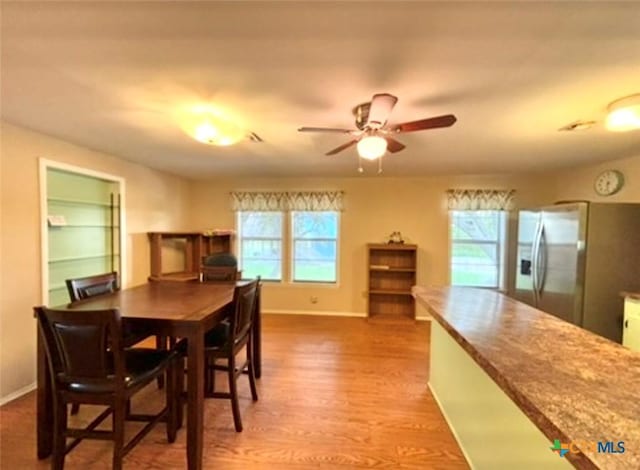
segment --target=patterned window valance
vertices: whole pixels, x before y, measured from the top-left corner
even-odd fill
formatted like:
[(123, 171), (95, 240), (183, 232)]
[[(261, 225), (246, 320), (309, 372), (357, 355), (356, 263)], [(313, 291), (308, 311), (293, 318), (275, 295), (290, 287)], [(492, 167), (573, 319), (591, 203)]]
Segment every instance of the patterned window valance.
[(287, 197), (289, 205), (289, 210), (296, 211), (343, 211), (343, 192), (339, 191), (327, 192), (329, 191), (317, 192), (301, 191), (299, 192), (288, 192)]
[(447, 192), (449, 210), (507, 210), (512, 209), (515, 190), (498, 190), (476, 189), (449, 189)]
[(344, 193), (341, 191), (292, 191), (288, 192), (231, 192), (233, 211), (343, 211), (343, 197)]

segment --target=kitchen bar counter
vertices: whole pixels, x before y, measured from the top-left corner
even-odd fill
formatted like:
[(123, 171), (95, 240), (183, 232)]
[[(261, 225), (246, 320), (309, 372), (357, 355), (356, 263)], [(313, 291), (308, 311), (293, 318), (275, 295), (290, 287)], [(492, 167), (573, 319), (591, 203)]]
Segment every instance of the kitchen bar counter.
[[(435, 320), (535, 425), (551, 443), (557, 439), (564, 443), (574, 442), (573, 451), (565, 455), (576, 468), (628, 469), (640, 467), (640, 355), (580, 328), (491, 290), (457, 287), (441, 287), (425, 288), (416, 286), (413, 290), (415, 298), (427, 307)], [(590, 449), (588, 442), (624, 442), (625, 453), (599, 453)], [(444, 370), (444, 377), (456, 373), (451, 370)], [(430, 369), (434, 373), (433, 361)]]
[(624, 291), (619, 294), (624, 298), (627, 298), (625, 297), (631, 298), (635, 300), (640, 300), (640, 292), (630, 292)]

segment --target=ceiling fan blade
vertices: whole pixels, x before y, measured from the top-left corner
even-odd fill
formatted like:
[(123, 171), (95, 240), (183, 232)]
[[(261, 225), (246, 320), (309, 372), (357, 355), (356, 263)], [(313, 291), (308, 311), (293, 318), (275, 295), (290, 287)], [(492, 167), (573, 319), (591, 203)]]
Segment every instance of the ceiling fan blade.
[(372, 97), (366, 126), (373, 129), (381, 129), (385, 124), (398, 99), (397, 97), (386, 93), (381, 94), (376, 94)]
[(435, 128), (449, 127), (454, 124), (457, 120), (455, 116), (449, 113), (448, 115), (444, 115), (420, 120), (393, 125), (388, 129), (394, 132), (410, 132)]
[(334, 155), (352, 146), (357, 143), (357, 140), (353, 140), (348, 142), (324, 154), (329, 156)]
[(404, 149), (405, 145), (398, 141), (389, 137), (384, 137), (387, 142), (387, 150), (392, 153), (395, 153), (400, 151)]
[(335, 128), (313, 127), (302, 127), (298, 128), (299, 133), (300, 132), (322, 132), (343, 133), (347, 134), (355, 132), (353, 131), (355, 130), (347, 129)]

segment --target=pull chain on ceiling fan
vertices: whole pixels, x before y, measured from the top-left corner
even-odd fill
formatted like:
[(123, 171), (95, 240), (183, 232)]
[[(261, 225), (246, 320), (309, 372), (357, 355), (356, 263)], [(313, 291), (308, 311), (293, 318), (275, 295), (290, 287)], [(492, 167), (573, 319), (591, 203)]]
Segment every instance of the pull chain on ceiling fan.
[[(378, 159), (384, 155), (387, 150), (392, 153), (396, 153), (404, 149), (405, 145), (391, 137), (394, 134), (418, 131), (452, 126), (457, 120), (455, 116), (450, 114), (392, 125), (387, 125), (387, 121), (398, 99), (397, 97), (387, 93), (374, 94), (370, 102), (361, 104), (352, 109), (356, 119), (356, 129), (331, 128), (319, 127), (299, 127), (298, 132), (323, 132), (349, 134), (353, 139), (329, 151), (325, 155), (334, 155), (356, 144), (360, 157), (371, 160)], [(382, 168), (379, 163), (379, 174)], [(361, 173), (361, 164), (358, 169)]]

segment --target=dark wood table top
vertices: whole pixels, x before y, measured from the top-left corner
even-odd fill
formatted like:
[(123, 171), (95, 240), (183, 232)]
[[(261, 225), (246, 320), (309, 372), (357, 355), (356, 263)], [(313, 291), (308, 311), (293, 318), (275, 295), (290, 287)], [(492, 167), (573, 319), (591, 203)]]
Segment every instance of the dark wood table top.
[(121, 290), (106, 296), (98, 296), (75, 303), (67, 307), (76, 310), (84, 310), (116, 308), (120, 309), (122, 317), (128, 318), (196, 322), (219, 310), (232, 301), (235, 283), (211, 283), (162, 281), (164, 282), (153, 282), (134, 287)]
[[(564, 443), (575, 442), (582, 453), (570, 453), (566, 455), (577, 468), (628, 469), (640, 469), (640, 354), (544, 312), (491, 290), (460, 287), (417, 287), (413, 289), (416, 299), (426, 305), (436, 321), (452, 336), (550, 440), (559, 439)], [(585, 442), (624, 441), (626, 451), (622, 454), (598, 453), (581, 445)]]

